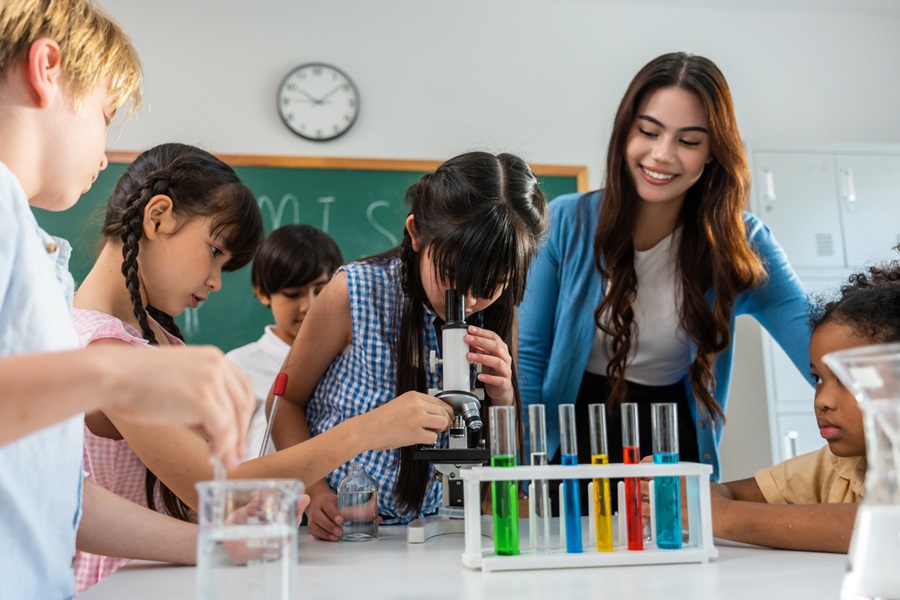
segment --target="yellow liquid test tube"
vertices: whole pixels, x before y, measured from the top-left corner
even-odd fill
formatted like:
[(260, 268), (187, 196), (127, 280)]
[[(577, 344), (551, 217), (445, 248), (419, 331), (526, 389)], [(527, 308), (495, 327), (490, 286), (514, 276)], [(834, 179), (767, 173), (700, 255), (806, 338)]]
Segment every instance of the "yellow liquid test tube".
[[(596, 547), (598, 552), (610, 552), (614, 551), (610, 486), (609, 478), (597, 479), (596, 477), (593, 481), (594, 487), (594, 509), (597, 516), (596, 529)], [(592, 465), (605, 465), (609, 462), (608, 455), (592, 455), (591, 460)]]
[[(593, 491), (594, 513), (596, 517), (596, 548), (598, 552), (610, 552), (614, 551), (611, 502), (610, 483), (608, 478), (593, 478)], [(605, 404), (590, 404), (589, 409), (590, 440), (591, 450), (591, 464), (596, 465), (605, 465), (609, 463), (606, 432)]]

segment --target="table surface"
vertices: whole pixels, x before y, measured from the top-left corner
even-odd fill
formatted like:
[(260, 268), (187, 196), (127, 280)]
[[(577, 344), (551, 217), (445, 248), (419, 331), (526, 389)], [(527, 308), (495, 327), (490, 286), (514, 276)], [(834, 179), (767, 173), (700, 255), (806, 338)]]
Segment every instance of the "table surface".
[[(332, 543), (315, 540), (301, 527), (298, 573), (298, 597), (306, 599), (339, 600), (358, 598), (487, 600), (584, 598), (689, 600), (838, 599), (847, 555), (784, 551), (735, 545), (717, 540), (718, 558), (708, 563), (490, 572), (475, 571), (463, 566), (464, 535), (452, 534), (431, 538), (423, 544), (407, 544), (405, 526), (381, 527), (378, 541), (354, 543)], [(78, 596), (87, 600), (118, 599), (195, 599), (195, 568), (137, 560)], [(486, 546), (492, 544), (488, 538), (482, 538)]]

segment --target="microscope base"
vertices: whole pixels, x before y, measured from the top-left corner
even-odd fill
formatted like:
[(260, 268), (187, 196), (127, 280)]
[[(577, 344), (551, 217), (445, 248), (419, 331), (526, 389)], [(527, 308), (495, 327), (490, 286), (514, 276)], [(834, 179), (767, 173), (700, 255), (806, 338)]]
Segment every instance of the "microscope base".
[[(432, 515), (409, 522), (407, 530), (407, 542), (411, 544), (422, 543), (431, 538), (440, 535), (465, 533), (465, 519), (451, 518), (439, 515)], [(493, 538), (493, 519), (489, 516), (481, 516), (481, 532), (482, 536)]]

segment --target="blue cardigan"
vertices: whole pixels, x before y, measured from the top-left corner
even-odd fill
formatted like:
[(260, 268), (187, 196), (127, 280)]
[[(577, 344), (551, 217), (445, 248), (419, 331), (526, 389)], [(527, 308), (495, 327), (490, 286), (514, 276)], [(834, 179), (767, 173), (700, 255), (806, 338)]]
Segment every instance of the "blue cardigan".
[[(527, 405), (542, 403), (546, 406), (548, 456), (553, 457), (559, 446), (558, 405), (576, 401), (596, 330), (593, 314), (601, 299), (605, 287), (594, 266), (593, 244), (601, 203), (600, 191), (586, 194), (571, 194), (560, 197), (550, 204), (550, 227), (548, 235), (530, 268), (525, 297), (518, 311), (519, 327), (518, 370), (527, 433)], [(767, 268), (768, 281), (737, 296), (729, 327), (733, 338), (736, 315), (750, 314), (770, 333), (812, 385), (809, 366), (808, 300), (803, 287), (769, 229), (753, 215), (744, 213), (747, 237)], [(683, 378), (698, 436), (698, 445), (701, 461), (713, 465), (713, 479), (719, 480), (718, 444), (721, 438), (722, 422), (718, 421), (712, 427), (702, 419), (686, 373)], [(727, 405), (734, 351), (732, 344), (716, 357), (714, 365), (715, 387), (714, 396), (725, 412)], [(715, 296), (711, 290), (707, 296), (711, 304)], [(697, 347), (692, 343), (692, 356)]]

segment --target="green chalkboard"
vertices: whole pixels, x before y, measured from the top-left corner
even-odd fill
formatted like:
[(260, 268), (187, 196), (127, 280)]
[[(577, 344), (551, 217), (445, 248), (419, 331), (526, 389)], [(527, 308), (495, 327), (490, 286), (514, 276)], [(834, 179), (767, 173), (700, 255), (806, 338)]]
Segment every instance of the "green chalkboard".
[[(405, 190), (425, 173), (435, 169), (440, 162), (257, 156), (219, 156), (232, 165), (245, 183), (256, 195), (262, 211), (266, 232), (288, 223), (306, 223), (326, 231), (335, 239), (347, 262), (392, 248), (401, 239), (408, 208), (404, 202)], [(176, 319), (189, 344), (214, 344), (225, 351), (258, 339), (265, 325), (272, 323), (270, 310), (261, 305), (251, 291), (249, 266), (236, 272), (223, 274), (223, 288), (197, 309), (189, 309)], [(49, 233), (69, 240), (73, 247), (71, 267), (77, 286), (91, 268), (100, 246), (100, 228), (106, 201), (116, 181), (136, 153), (109, 153), (110, 163), (89, 191), (73, 208), (59, 214), (36, 210), (38, 222)], [(583, 167), (532, 165), (545, 195), (550, 199), (563, 193), (587, 190), (587, 168)]]

